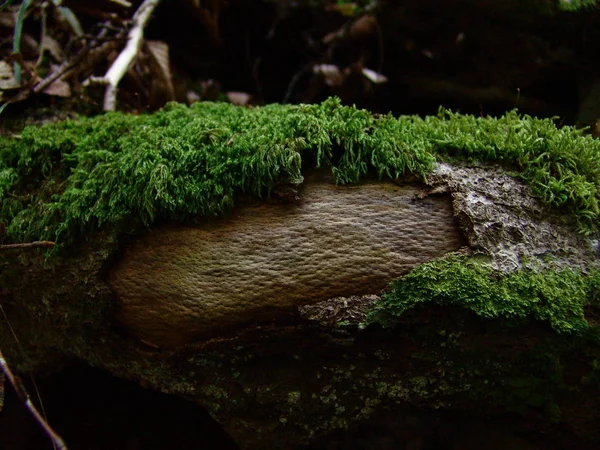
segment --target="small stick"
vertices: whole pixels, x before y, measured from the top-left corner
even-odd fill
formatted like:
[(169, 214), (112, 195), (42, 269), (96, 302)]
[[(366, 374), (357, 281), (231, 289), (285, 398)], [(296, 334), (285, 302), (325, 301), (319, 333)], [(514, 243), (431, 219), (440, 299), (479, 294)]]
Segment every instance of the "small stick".
[(55, 246), (55, 243), (51, 241), (35, 241), (30, 243), (24, 243), (10, 244), (0, 245), (0, 250), (16, 249), (35, 248), (47, 248)]
[(100, 42), (105, 36), (106, 32), (106, 28), (100, 32), (99, 36), (93, 38), (93, 43), (79, 51), (71, 61), (66, 61), (57, 69), (35, 85), (32, 91), (36, 93), (43, 91), (48, 86), (58, 79), (64, 79), (68, 76), (72, 76), (76, 73), (83, 71), (92, 66), (98, 61), (105, 58), (111, 52), (117, 48), (122, 35), (121, 31), (114, 39), (102, 43)]
[(62, 439), (51, 427), (44, 419), (33, 404), (25, 388), (17, 377), (11, 371), (1, 350), (0, 351), (0, 369), (12, 386), (18, 396), (32, 415), (52, 441), (56, 449), (61, 450), (67, 450), (67, 447)]
[(117, 85), (130, 67), (140, 49), (143, 36), (143, 30), (153, 11), (161, 0), (144, 0), (132, 18), (132, 27), (128, 34), (128, 42), (110, 68), (103, 77), (90, 77), (84, 82), (84, 86), (92, 84), (101, 84), (106, 86), (103, 109), (106, 111), (114, 111), (116, 107)]

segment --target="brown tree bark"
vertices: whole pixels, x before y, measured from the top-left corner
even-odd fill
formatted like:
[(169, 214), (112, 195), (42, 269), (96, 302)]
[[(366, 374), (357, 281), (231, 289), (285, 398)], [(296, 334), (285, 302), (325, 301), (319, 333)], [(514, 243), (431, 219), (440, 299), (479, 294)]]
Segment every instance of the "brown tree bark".
[[(243, 449), (295, 448), (327, 438), (349, 449), (347, 439), (330, 433), (382, 421), (398, 447), (426, 441), (429, 420), (414, 414), (414, 409), (465, 414), (474, 410), (503, 415), (512, 404), (521, 408), (512, 418), (529, 432), (554, 436), (555, 428), (540, 411), (554, 404), (561, 409), (561, 424), (578, 446), (600, 442), (597, 428), (600, 406), (593, 392), (597, 384), (586, 382), (581, 367), (589, 371), (600, 351), (595, 341), (559, 335), (543, 324), (525, 324), (508, 329), (502, 322), (483, 319), (464, 309), (427, 305), (403, 315), (394, 330), (360, 326), (376, 297), (392, 281), (422, 263), (455, 251), (478, 253), (501, 272), (521, 267), (598, 268), (598, 250), (596, 238), (577, 235), (573, 220), (540, 204), (526, 187), (497, 167), (438, 165), (425, 183), (407, 179), (393, 183), (366, 181), (354, 187), (336, 187), (320, 174), (308, 175), (297, 199), (242, 200), (230, 216), (191, 224), (161, 224), (117, 242), (106, 229), (47, 260), (42, 249), (11, 249), (0, 253), (0, 301), (8, 320), (0, 324), (0, 345), (13, 369), (42, 376), (79, 361), (160, 391), (189, 399), (203, 406)], [(549, 376), (572, 380), (567, 387)]]
[(144, 341), (163, 347), (180, 346), (198, 339), (218, 336), (252, 322), (268, 321), (297, 312), (298, 307), (337, 297), (379, 293), (392, 281), (419, 264), (459, 249), (464, 242), (452, 212), (450, 194), (418, 199), (419, 187), (389, 183), (366, 183), (356, 187), (337, 187), (327, 182), (312, 182), (305, 187), (296, 203), (257, 204), (236, 209), (230, 218), (195, 227), (167, 227), (151, 231), (128, 248), (125, 255), (111, 271), (108, 280), (119, 304), (118, 319), (127, 330)]

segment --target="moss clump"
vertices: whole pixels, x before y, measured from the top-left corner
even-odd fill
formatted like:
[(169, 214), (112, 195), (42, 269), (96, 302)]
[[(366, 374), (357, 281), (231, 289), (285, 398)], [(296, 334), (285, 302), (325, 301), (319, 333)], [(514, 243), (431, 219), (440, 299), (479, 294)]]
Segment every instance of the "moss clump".
[(121, 232), (160, 220), (182, 220), (201, 215), (219, 215), (231, 208), (235, 195), (240, 192), (264, 196), (280, 181), (301, 181), (302, 165), (331, 166), (337, 184), (354, 183), (369, 172), (387, 178), (409, 173), (425, 176), (438, 158), (471, 159), (509, 164), (546, 203), (567, 208), (579, 221), (583, 233), (598, 231), (600, 190), (600, 143), (570, 128), (556, 129), (552, 121), (535, 119), (512, 112), (500, 118), (476, 118), (443, 112), (435, 118), (375, 116), (366, 111), (344, 106), (336, 99), (330, 99), (319, 105), (272, 105), (251, 110), (225, 104), (199, 103), (189, 107), (173, 104), (152, 115), (130, 116), (117, 113), (25, 129), (19, 138), (0, 138), (0, 222), (6, 225), (4, 240), (14, 242), (47, 239), (69, 242), (84, 233), (108, 225)]
[(538, 272), (524, 269), (509, 273), (499, 273), (493, 269), (466, 257), (453, 255), (445, 258), (421, 265), (402, 278), (392, 283), (390, 292), (386, 293), (368, 318), (368, 322), (377, 322), (387, 325), (393, 324), (404, 312), (415, 307), (431, 304), (466, 308), (485, 318), (499, 318), (514, 322), (521, 322), (532, 319), (549, 323), (557, 332), (582, 332), (590, 328), (585, 316), (585, 306), (597, 306), (600, 273), (593, 271), (587, 276), (572, 270), (546, 270)]

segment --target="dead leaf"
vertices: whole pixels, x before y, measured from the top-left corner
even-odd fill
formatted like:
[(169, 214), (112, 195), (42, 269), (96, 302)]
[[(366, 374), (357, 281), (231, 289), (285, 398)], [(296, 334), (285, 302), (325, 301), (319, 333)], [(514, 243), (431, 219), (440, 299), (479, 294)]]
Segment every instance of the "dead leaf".
[(245, 106), (249, 103), (253, 96), (244, 92), (239, 92), (231, 91), (226, 93), (226, 97), (231, 104), (238, 106)]
[(16, 16), (15, 15), (12, 11), (1, 11), (0, 14), (0, 26), (12, 29), (14, 29)]
[[(31, 63), (23, 59), (21, 54), (13, 53), (4, 61), (0, 61), (0, 101), (5, 102), (17, 102), (26, 99), (31, 93), (31, 86), (36, 80), (36, 75), (30, 71)], [(14, 75), (13, 63), (20, 63), (25, 80), (23, 84), (18, 83)]]
[(349, 35), (354, 38), (363, 38), (368, 37), (374, 35), (377, 31), (377, 24), (376, 20), (372, 15), (366, 14), (357, 19), (354, 23), (350, 26)]
[(201, 96), (202, 100), (207, 101), (217, 101), (222, 94), (221, 87), (220, 83), (218, 81), (211, 79), (207, 79), (209, 80), (204, 80), (200, 82), (201, 90)]
[(21, 52), (27, 52), (31, 51), (36, 53), (39, 51), (40, 45), (38, 41), (32, 36), (30, 34), (26, 34), (24, 33), (21, 38)]
[(367, 68), (362, 68), (362, 74), (373, 83), (376, 84), (380, 84), (384, 83), (388, 81), (387, 77), (379, 73)]
[(423, 49), (421, 53), (427, 58), (432, 60), (435, 59), (435, 56), (433, 52), (427, 49)]
[(0, 63), (0, 90), (5, 90), (14, 88), (18, 87), (18, 83), (16, 81), (14, 77), (13, 67), (6, 61), (2, 60)]
[(52, 56), (56, 62), (62, 63), (64, 60), (64, 54), (60, 45), (55, 39), (48, 35), (44, 35), (41, 42), (42, 50), (47, 50)]
[(109, 0), (112, 1), (114, 3), (118, 4), (124, 7), (128, 8), (132, 6), (131, 2), (130, 2), (126, 0)]
[(186, 97), (187, 103), (190, 104), (195, 103), (201, 101), (201, 97), (197, 92), (190, 90), (188, 92), (187, 90)]
[(171, 77), (169, 61), (169, 48), (167, 44), (161, 41), (147, 40), (145, 43), (149, 53), (160, 69), (160, 72), (163, 77), (171, 81)]
[(148, 40), (145, 43), (147, 51), (150, 56), (152, 66), (158, 73), (162, 79), (165, 90), (167, 94), (168, 100), (174, 100), (175, 98), (173, 83), (170, 69), (169, 50), (169, 45), (162, 41)]
[(42, 92), (48, 95), (62, 97), (66, 98), (71, 96), (71, 91), (70, 86), (65, 80), (58, 79), (45, 88)]
[(329, 44), (333, 43), (336, 39), (338, 39), (340, 33), (339, 30), (337, 31), (331, 32), (327, 34), (322, 38), (322, 42), (325, 44)]
[(336, 65), (328, 64), (318, 64), (314, 65), (312, 69), (313, 73), (322, 75), (325, 79), (326, 84), (329, 86), (338, 86), (342, 84), (343, 80), (342, 74), (339, 69)]

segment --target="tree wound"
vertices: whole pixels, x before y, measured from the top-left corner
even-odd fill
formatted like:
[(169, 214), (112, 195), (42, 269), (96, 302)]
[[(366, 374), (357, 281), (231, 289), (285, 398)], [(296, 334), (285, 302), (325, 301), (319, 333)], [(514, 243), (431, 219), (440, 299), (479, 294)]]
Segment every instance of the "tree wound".
[(301, 200), (294, 204), (267, 203), (238, 207), (228, 218), (218, 219), (197, 227), (170, 226), (153, 229), (128, 248), (123, 257), (109, 273), (109, 283), (117, 299), (117, 317), (122, 326), (138, 338), (161, 347), (171, 347), (225, 334), (253, 322), (268, 321), (297, 312), (298, 307), (335, 297), (378, 293), (392, 281), (420, 264), (458, 249), (465, 244), (453, 215), (452, 200), (448, 194), (418, 198), (423, 187), (395, 185), (391, 183), (367, 183), (351, 187), (341, 187), (322, 182), (309, 182), (299, 193)]

